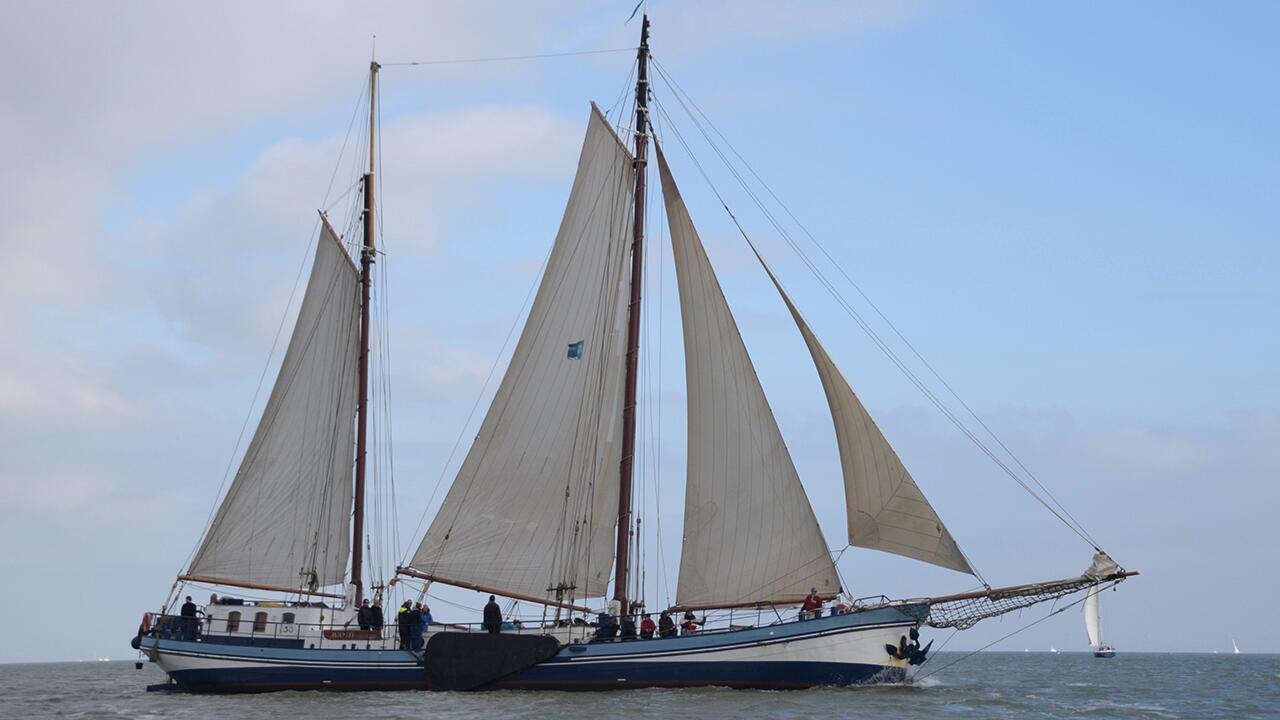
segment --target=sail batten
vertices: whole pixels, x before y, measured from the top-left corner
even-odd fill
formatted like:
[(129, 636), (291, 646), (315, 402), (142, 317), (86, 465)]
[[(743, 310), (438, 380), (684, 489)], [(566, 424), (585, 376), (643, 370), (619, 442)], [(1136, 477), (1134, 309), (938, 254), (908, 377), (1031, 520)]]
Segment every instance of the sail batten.
[(688, 413), (688, 459), (683, 543), (677, 590), (677, 605), (684, 607), (726, 607), (798, 601), (814, 587), (826, 597), (837, 593), (840, 586), (834, 564), (726, 300), (659, 146), (657, 153), (675, 261), (684, 336)]
[(835, 427), (846, 492), (848, 538), (851, 545), (880, 550), (971, 574), (973, 570), (957, 544), (847, 381), (769, 267), (757, 253), (758, 258), (786, 305), (805, 341), (821, 380)]
[(261, 419), (234, 478), (185, 575), (222, 579), (233, 583), (307, 589), (343, 583), (349, 552), (355, 434), (354, 418), (358, 389), (359, 277), (328, 223), (323, 223), (315, 258), (292, 336)]
[(509, 365), (470, 450), (410, 564), (414, 572), (471, 586), (498, 589), (514, 597), (557, 598), (592, 597), (603, 595), (610, 575), (617, 510), (625, 320), (626, 260), (631, 220), (632, 157), (601, 113), (593, 106), (574, 182), (544, 275)]

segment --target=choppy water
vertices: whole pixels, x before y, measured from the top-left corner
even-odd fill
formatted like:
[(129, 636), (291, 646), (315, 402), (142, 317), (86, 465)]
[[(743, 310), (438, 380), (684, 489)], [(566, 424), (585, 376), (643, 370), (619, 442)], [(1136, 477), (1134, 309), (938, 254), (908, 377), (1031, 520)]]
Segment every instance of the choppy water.
[[(239, 720), (313, 720), (364, 717), (445, 720), (474, 717), (539, 719), (654, 717), (746, 720), (750, 718), (863, 718), (902, 720), (945, 718), (1280, 718), (1280, 655), (1125, 654), (1108, 661), (1084, 653), (982, 653), (940, 671), (912, 686), (772, 692), (717, 689), (687, 690), (641, 690), (593, 693), (501, 692), (471, 694), (409, 692), (336, 694), (290, 692), (251, 696), (156, 695), (144, 692), (144, 685), (165, 679), (152, 664), (137, 672), (131, 662), (0, 665), (0, 718), (235, 718)], [(942, 667), (961, 656), (944, 652), (925, 666), (925, 672)]]

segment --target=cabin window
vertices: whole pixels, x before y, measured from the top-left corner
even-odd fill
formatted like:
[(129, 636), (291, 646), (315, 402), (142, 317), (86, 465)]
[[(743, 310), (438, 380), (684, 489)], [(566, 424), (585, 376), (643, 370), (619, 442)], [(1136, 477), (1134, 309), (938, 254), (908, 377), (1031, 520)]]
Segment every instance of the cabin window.
[(238, 632), (241, 618), (241, 613), (238, 611), (233, 611), (228, 614), (226, 621), (227, 626), (226, 628), (228, 633), (234, 633)]
[(295, 620), (295, 613), (284, 613), (282, 616), (282, 623), (287, 624), (294, 624)]
[(254, 621), (253, 632), (257, 633), (266, 631), (267, 621), (268, 616), (266, 612), (258, 612), (255, 614)]

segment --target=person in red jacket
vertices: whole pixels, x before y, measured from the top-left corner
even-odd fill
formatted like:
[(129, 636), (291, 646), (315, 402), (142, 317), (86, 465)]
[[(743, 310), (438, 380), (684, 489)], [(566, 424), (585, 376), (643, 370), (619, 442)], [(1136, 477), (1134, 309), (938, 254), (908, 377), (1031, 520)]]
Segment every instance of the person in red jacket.
[(800, 613), (800, 620), (811, 619), (821, 616), (821, 610), (824, 602), (817, 592), (816, 587), (812, 587), (810, 592), (803, 602)]
[(643, 639), (652, 639), (656, 630), (656, 626), (649, 614), (644, 614), (640, 627), (640, 637)]

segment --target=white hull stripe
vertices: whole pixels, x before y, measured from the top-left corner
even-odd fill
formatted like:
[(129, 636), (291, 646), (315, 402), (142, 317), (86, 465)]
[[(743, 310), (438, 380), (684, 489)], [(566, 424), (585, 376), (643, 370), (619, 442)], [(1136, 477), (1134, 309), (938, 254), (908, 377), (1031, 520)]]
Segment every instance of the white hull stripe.
[(162, 662), (166, 655), (239, 664), (245, 663), (252, 664), (295, 666), (300, 667), (315, 667), (382, 670), (391, 669), (412, 669), (421, 667), (417, 662), (386, 662), (368, 661), (354, 662), (320, 661), (292, 659), (278, 659), (201, 653), (168, 649), (162, 649), (157, 651)]
[(745, 648), (760, 647), (783, 643), (787, 643), (821, 637), (881, 629), (915, 626), (911, 621), (903, 623), (887, 623), (839, 628), (797, 635), (776, 636), (765, 639), (715, 646), (673, 650), (622, 654), (565, 656), (563, 651), (548, 662), (571, 662), (575, 664), (582, 664), (662, 657), (666, 658), (679, 656), (712, 653)]

